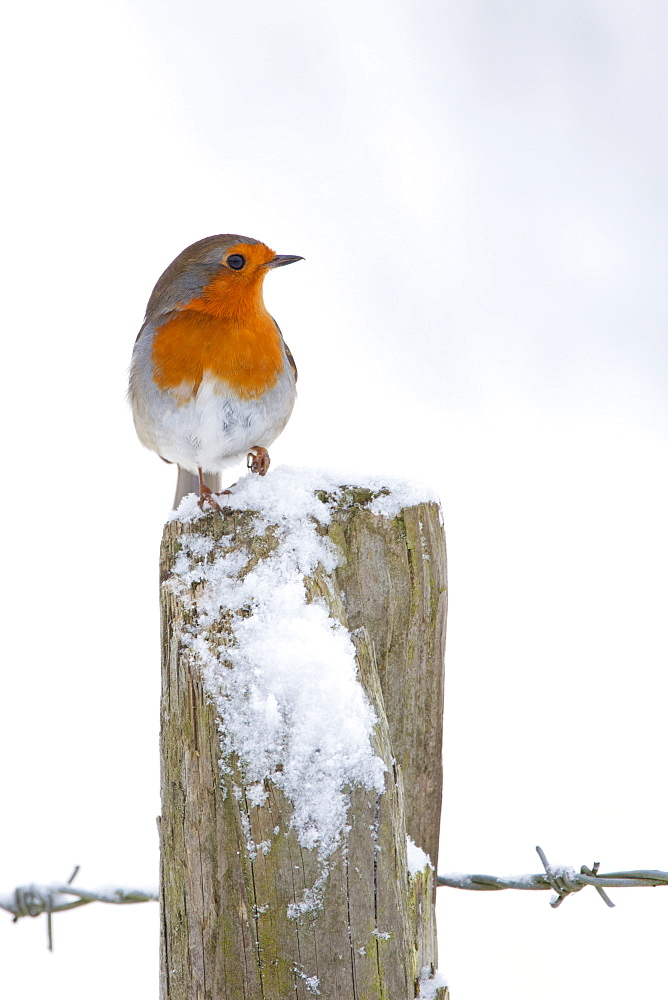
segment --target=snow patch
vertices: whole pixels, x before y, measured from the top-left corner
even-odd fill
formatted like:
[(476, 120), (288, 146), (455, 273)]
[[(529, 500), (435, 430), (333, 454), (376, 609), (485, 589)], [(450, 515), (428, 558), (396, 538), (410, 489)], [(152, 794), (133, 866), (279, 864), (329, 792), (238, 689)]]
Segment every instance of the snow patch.
[[(402, 508), (428, 502), (438, 502), (439, 498), (435, 491), (427, 485), (390, 476), (367, 475), (339, 470), (277, 466), (264, 478), (248, 473), (231, 488), (230, 496), (221, 496), (220, 506), (228, 505), (235, 510), (250, 510), (262, 513), (273, 523), (284, 517), (293, 520), (296, 512), (300, 512), (301, 516), (313, 516), (323, 524), (328, 524), (331, 519), (328, 509), (315, 493), (325, 493), (336, 499), (345, 500), (347, 489), (364, 490), (369, 492), (368, 508), (372, 513), (394, 518)], [(196, 494), (191, 494), (183, 499), (178, 509), (171, 514), (168, 520), (194, 521), (206, 515), (198, 508)]]
[(433, 971), (428, 965), (422, 968), (419, 982), (420, 991), (416, 1000), (435, 1000), (438, 989), (447, 988), (448, 984), (444, 975), (437, 970)]
[(433, 872), (433, 866), (429, 857), (424, 850), (416, 845), (410, 836), (407, 835), (407, 861), (409, 873), (412, 879), (418, 874), (423, 872), (428, 866)]
[(320, 988), (319, 990), (320, 981), (318, 977), (314, 975), (312, 976), (306, 976), (308, 975), (297, 967), (297, 966), (293, 966), (293, 971), (304, 983), (307, 989), (313, 996), (320, 996)]
[(377, 939), (382, 940), (389, 941), (391, 938), (391, 934), (388, 932), (380, 931), (377, 927), (372, 930), (372, 936), (376, 937)]

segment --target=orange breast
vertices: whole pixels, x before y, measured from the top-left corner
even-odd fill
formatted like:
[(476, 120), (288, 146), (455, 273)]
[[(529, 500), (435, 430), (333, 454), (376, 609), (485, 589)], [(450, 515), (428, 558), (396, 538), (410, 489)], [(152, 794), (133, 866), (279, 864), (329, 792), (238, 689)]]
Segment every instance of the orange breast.
[(179, 311), (157, 329), (153, 344), (154, 380), (162, 390), (171, 390), (178, 402), (185, 402), (196, 393), (204, 377), (210, 375), (228, 384), (242, 398), (255, 398), (275, 385), (283, 365), (282, 343), (277, 327), (264, 306), (262, 288), (267, 263), (275, 254), (265, 245), (240, 243), (231, 249), (244, 255), (248, 261), (245, 270), (236, 272), (222, 266), (198, 297), (180, 306)]
[(208, 374), (225, 382), (233, 388), (240, 397), (249, 398), (257, 397), (275, 384), (283, 366), (283, 360), (280, 336), (274, 322), (264, 308), (246, 319), (240, 316), (222, 317), (197, 307), (202, 300), (196, 300), (157, 329), (153, 344), (154, 381), (163, 390), (181, 390), (177, 395), (183, 402), (196, 393), (203, 378)]

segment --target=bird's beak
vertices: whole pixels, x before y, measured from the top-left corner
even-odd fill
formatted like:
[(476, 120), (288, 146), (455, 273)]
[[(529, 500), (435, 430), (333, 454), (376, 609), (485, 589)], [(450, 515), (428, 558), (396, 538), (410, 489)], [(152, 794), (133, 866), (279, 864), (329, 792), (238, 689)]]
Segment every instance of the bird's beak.
[(266, 265), (266, 267), (271, 269), (289, 264), (305, 258), (295, 255), (275, 255)]

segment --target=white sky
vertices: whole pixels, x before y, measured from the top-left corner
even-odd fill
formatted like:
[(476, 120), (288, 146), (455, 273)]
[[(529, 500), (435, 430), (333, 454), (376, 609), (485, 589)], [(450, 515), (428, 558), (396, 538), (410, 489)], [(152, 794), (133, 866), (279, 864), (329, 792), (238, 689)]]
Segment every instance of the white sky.
[[(450, 562), (446, 713), (446, 780), (441, 869), (499, 874), (538, 871), (537, 842), (556, 863), (668, 869), (665, 754), (668, 455), (666, 316), (668, 10), (652, 0), (411, 0), (284, 0), (280, 3), (151, 0), (39, 1), (6, 12), (2, 80), (6, 103), (4, 172), (4, 420), (8, 455), (3, 544), (5, 570), (0, 887), (66, 877), (79, 862), (81, 884), (157, 882), (158, 690), (157, 554), (175, 473), (137, 443), (124, 395), (131, 348), (155, 279), (184, 245), (215, 232), (240, 232), (307, 260), (268, 279), (266, 296), (300, 367), (300, 401), (288, 429), (272, 451), (274, 463), (335, 466), (419, 477), (436, 486), (443, 498)], [(456, 1000), (593, 1000), (610, 995), (666, 999), (664, 951), (668, 890), (618, 890), (613, 911), (587, 890), (552, 912), (546, 893), (468, 893), (442, 889), (439, 906), (440, 963)], [(157, 997), (157, 906), (91, 907), (54, 917), (56, 952), (46, 954), (43, 921), (0, 919), (3, 993), (23, 1000)]]

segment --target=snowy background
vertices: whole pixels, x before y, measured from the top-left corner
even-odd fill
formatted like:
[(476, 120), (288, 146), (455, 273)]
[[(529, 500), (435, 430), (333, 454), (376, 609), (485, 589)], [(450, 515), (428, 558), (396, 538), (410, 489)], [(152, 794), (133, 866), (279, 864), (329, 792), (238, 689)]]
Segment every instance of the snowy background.
[[(441, 869), (502, 874), (540, 870), (535, 843), (556, 863), (668, 869), (665, 754), (668, 456), (667, 370), (668, 8), (657, 0), (362, 0), (142, 1), (37, 0), (6, 11), (2, 72), (5, 98), (3, 407), (8, 471), (3, 494), (4, 624), (0, 891), (34, 880), (66, 879), (77, 862), (80, 885), (157, 882), (158, 544), (172, 496), (174, 472), (138, 445), (124, 396), (130, 353), (150, 291), (162, 270), (185, 245), (216, 232), (240, 232), (307, 259), (268, 278), (265, 296), (300, 366), (300, 400), (287, 431), (272, 450), (273, 463), (351, 468), (427, 480), (442, 495), (450, 563), (445, 752), (446, 780)], [(442, 889), (439, 899), (440, 964), (456, 1000), (586, 1000), (625, 995), (664, 999), (668, 890), (619, 890), (612, 911), (586, 890), (553, 912), (546, 893), (468, 893)], [(46, 953), (43, 919), (13, 924), (0, 912), (3, 994), (23, 1000), (157, 997), (158, 906), (93, 906), (55, 917), (55, 953)]]

